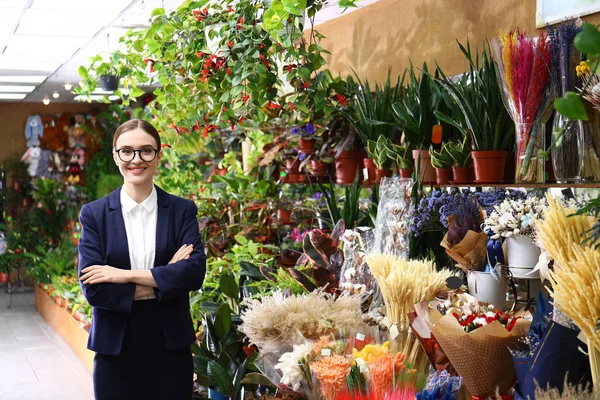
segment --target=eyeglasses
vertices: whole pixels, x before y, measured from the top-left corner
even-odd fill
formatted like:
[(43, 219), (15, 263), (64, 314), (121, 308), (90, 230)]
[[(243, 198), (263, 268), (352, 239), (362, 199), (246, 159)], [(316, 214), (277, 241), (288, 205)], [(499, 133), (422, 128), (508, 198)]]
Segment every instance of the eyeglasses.
[(128, 148), (114, 149), (121, 161), (126, 162), (130, 162), (134, 160), (136, 153), (138, 153), (141, 160), (146, 162), (150, 162), (154, 160), (159, 152), (159, 150), (149, 147), (135, 150)]

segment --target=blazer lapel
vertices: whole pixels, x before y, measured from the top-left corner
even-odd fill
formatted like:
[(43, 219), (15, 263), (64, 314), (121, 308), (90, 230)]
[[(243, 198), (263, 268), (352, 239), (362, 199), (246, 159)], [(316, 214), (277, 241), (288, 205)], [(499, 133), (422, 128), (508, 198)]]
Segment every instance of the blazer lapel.
[(109, 203), (108, 226), (115, 234), (108, 235), (110, 253), (115, 257), (114, 266), (126, 269), (131, 269), (131, 262), (130, 262), (127, 236), (122, 213), (120, 198), (120, 192), (123, 188), (121, 187), (109, 194)]
[(169, 204), (170, 203), (168, 194), (157, 186), (156, 185), (157, 197), (157, 213), (156, 246), (154, 265), (159, 266), (168, 262), (168, 259), (163, 259), (167, 253), (167, 242), (169, 234), (170, 211)]

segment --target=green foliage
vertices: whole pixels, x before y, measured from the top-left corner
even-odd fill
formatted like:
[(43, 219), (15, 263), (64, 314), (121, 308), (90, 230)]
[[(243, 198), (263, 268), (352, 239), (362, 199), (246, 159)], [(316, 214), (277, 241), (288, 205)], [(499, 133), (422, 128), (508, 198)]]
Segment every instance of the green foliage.
[(378, 142), (380, 135), (391, 142), (399, 137), (399, 130), (396, 124), (392, 110), (392, 105), (402, 100), (402, 84), (404, 80), (404, 75), (401, 79), (398, 77), (393, 87), (390, 82), (391, 70), (388, 70), (388, 76), (385, 84), (380, 87), (377, 83), (372, 93), (368, 80), (363, 82), (357, 77), (358, 84), (353, 95), (354, 103), (354, 107), (351, 109), (352, 113), (345, 113), (363, 142), (363, 143), (374, 142)]
[(453, 141), (446, 144), (446, 149), (452, 158), (456, 167), (468, 167), (471, 163), (472, 160), (471, 155), (471, 151), (470, 136), (466, 136), (462, 141), (458, 142)]
[(349, 229), (358, 226), (364, 226), (368, 221), (367, 216), (360, 208), (361, 193), (362, 189), (359, 184), (358, 173), (353, 184), (344, 188), (344, 197), (338, 198), (335, 186), (331, 182), (328, 191), (321, 183), (319, 186), (322, 193), (325, 198), (330, 218), (331, 228), (341, 220), (344, 220)]
[(32, 261), (32, 265), (28, 270), (28, 274), (35, 282), (46, 284), (51, 283), (53, 277), (70, 276), (75, 276), (76, 272), (75, 263), (75, 259), (77, 256), (77, 249), (73, 244), (68, 235), (63, 235), (63, 239), (59, 243), (58, 247), (52, 248), (47, 248), (43, 246), (37, 246), (35, 252), (35, 257)]
[(430, 147), (429, 152), (431, 159), (431, 163), (434, 168), (448, 168), (452, 166), (453, 160), (452, 156), (448, 149), (448, 144), (443, 144), (440, 150), (436, 151), (433, 147)]
[(484, 43), (480, 56), (478, 51), (474, 56), (468, 42), (466, 48), (458, 42), (461, 51), (469, 63), (469, 71), (460, 77), (458, 82), (446, 76), (440, 70), (440, 76), (437, 80), (448, 95), (445, 99), (449, 112), (438, 110), (434, 113), (440, 120), (459, 130), (463, 136), (470, 136), (472, 140), (473, 150), (504, 150), (511, 151), (514, 146), (514, 125), (504, 105), (497, 79), (496, 71), (488, 42)]
[(100, 173), (97, 178), (95, 194), (98, 198), (103, 197), (108, 195), (119, 187), (123, 184), (123, 178), (121, 174), (107, 173)]
[(390, 149), (394, 149), (390, 139), (382, 135), (377, 138), (376, 141), (369, 140), (367, 143), (367, 148), (369, 156), (374, 162), (378, 169), (390, 169), (392, 165), (397, 159), (398, 155)]

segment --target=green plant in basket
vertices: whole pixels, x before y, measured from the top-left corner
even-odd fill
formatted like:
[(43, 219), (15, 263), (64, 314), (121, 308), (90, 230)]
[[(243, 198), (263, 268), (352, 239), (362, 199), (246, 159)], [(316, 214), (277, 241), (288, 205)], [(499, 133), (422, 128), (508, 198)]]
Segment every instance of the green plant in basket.
[(434, 168), (448, 168), (452, 166), (454, 160), (448, 150), (447, 144), (443, 144), (440, 150), (436, 151), (432, 146), (429, 150), (429, 153), (431, 157), (431, 163)]
[(459, 142), (451, 141), (446, 144), (446, 149), (452, 158), (456, 167), (469, 167), (472, 161), (471, 150), (470, 137), (466, 136), (463, 140)]

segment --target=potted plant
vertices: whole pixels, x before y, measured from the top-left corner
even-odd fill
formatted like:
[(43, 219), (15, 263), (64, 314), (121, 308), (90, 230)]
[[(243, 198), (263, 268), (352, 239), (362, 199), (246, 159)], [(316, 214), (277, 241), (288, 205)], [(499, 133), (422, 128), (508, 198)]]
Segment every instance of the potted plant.
[(473, 178), (473, 174), (471, 153), (470, 136), (466, 136), (461, 142), (453, 141), (446, 143), (446, 149), (452, 158), (454, 163), (452, 167), (453, 181), (459, 183), (472, 182)]
[(379, 182), (384, 177), (392, 177), (392, 172), (391, 167), (396, 159), (395, 155), (390, 152), (392, 145), (391, 141), (382, 135), (378, 137), (376, 142), (370, 140), (367, 144), (368, 153), (376, 168), (373, 179), (372, 177), (373, 182)]
[(315, 145), (317, 137), (316, 135), (315, 126), (311, 123), (297, 125), (292, 128), (290, 133), (292, 141), (297, 141), (301, 152), (305, 154), (310, 154), (314, 152)]
[[(134, 74), (142, 74), (144, 69), (141, 65), (136, 66), (126, 59), (130, 56), (118, 50), (109, 54), (100, 54), (90, 58), (91, 63), (88, 67), (80, 66), (78, 71), (82, 79), (79, 86), (75, 88), (76, 93), (88, 98), (98, 85), (103, 90), (124, 98), (126, 103), (144, 94), (143, 90), (135, 85), (124, 88), (119, 88), (120, 77), (132, 78)], [(111, 102), (106, 94), (103, 99), (104, 102)], [(128, 86), (130, 83), (131, 79), (128, 79)]]
[(435, 112), (443, 105), (441, 87), (435, 78), (441, 73), (438, 67), (434, 76), (430, 75), (425, 62), (421, 74), (418, 78), (411, 62), (409, 70), (409, 80), (403, 99), (392, 106), (396, 121), (403, 129), (407, 143), (413, 150), (413, 157), (419, 169), (418, 179), (426, 183), (432, 183), (436, 181), (435, 173), (431, 166), (428, 148), (434, 143), (442, 143), (444, 135), (447, 139), (450, 134), (448, 129), (443, 129)]
[(513, 151), (515, 144), (515, 127), (504, 105), (498, 84), (496, 70), (490, 52), (489, 44), (484, 43), (480, 57), (478, 52), (474, 58), (468, 42), (466, 48), (459, 43), (459, 47), (469, 63), (469, 71), (456, 82), (442, 74), (438, 80), (446, 92), (450, 94), (452, 101), (448, 103), (453, 112), (446, 114), (439, 111), (435, 114), (443, 121), (455, 127), (465, 136), (470, 136), (472, 144), (472, 154), (475, 171), (475, 182), (500, 183), (504, 181), (504, 174), (506, 161), (509, 152)]
[(301, 232), (298, 227), (294, 227), (292, 231), (282, 240), (280, 251), (280, 255), (279, 264), (286, 266), (291, 266), (295, 265), (297, 261), (303, 252), (303, 239), (306, 233), (307, 232)]
[(445, 142), (439, 151), (434, 150), (431, 146), (429, 152), (431, 159), (431, 164), (435, 169), (436, 176), (436, 180), (438, 185), (444, 185), (449, 184), (450, 180), (452, 180), (452, 171), (451, 167), (453, 163), (453, 159), (447, 148), (447, 144)]

